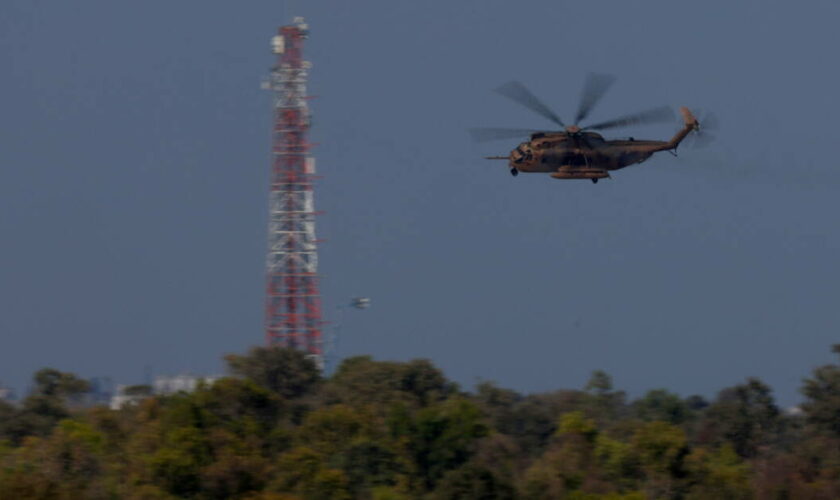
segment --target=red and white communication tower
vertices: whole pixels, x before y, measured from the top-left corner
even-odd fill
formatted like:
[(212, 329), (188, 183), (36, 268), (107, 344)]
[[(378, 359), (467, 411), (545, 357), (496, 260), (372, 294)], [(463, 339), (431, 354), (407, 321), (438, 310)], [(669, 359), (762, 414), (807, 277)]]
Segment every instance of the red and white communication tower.
[(270, 197), (270, 210), (267, 264), (267, 288), (265, 322), (266, 341), (268, 345), (279, 345), (307, 351), (323, 368), (322, 316), (317, 273), (317, 248), (313, 184), (314, 178), (314, 159), (309, 153), (311, 145), (308, 141), (307, 134), (310, 124), (306, 85), (310, 63), (303, 59), (303, 46), (308, 34), (308, 27), (301, 18), (295, 18), (293, 24), (280, 27), (279, 34), (272, 39), (272, 49), (277, 58), (266, 87), (273, 92), (274, 119)]

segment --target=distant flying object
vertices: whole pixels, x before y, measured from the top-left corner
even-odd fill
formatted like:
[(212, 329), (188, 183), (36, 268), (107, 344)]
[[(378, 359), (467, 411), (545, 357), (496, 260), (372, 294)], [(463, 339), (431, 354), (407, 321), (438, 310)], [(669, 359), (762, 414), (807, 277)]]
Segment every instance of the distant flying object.
[(355, 297), (351, 299), (350, 306), (357, 309), (366, 309), (370, 307), (371, 299), (367, 297)]
[(549, 173), (551, 177), (559, 179), (589, 179), (595, 184), (599, 179), (611, 177), (608, 172), (643, 162), (659, 151), (675, 151), (678, 145), (691, 133), (700, 131), (700, 123), (686, 106), (679, 109), (685, 125), (668, 141), (626, 139), (622, 140), (606, 140), (595, 131), (635, 125), (670, 121), (674, 119), (670, 107), (660, 107), (587, 126), (579, 126), (616, 79), (608, 75), (590, 74), (587, 78), (573, 126), (567, 125), (548, 107), (519, 82), (510, 82), (498, 88), (497, 92), (564, 128), (558, 131), (544, 131), (524, 129), (478, 128), (470, 130), (473, 138), (480, 142), (530, 135), (530, 139), (520, 144), (506, 156), (495, 156), (486, 158), (508, 160), (511, 174), (515, 176), (520, 172), (532, 172)]

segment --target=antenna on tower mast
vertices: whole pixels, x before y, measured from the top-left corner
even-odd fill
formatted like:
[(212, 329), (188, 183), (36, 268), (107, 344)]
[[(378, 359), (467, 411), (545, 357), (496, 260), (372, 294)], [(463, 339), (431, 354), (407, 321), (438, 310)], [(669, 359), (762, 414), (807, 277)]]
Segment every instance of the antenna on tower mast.
[(276, 62), (264, 87), (273, 92), (274, 124), (272, 139), (272, 158), (270, 182), (266, 301), (265, 306), (265, 339), (269, 346), (279, 345), (306, 351), (322, 370), (324, 366), (322, 330), (323, 325), (317, 269), (317, 247), (314, 200), (315, 161), (310, 154), (311, 145), (306, 137), (311, 123), (306, 85), (311, 64), (303, 59), (303, 47), (309, 31), (308, 26), (301, 17), (296, 17), (291, 25), (282, 26), (271, 43)]

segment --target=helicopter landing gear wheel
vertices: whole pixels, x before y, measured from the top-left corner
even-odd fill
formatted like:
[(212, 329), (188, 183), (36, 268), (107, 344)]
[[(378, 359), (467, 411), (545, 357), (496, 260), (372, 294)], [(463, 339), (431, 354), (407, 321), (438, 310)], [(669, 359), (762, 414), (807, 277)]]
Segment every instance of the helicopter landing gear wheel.
[(595, 178), (591, 179), (591, 180), (593, 184), (597, 184), (597, 183), (599, 179)]
[(515, 177), (519, 174), (519, 173), (518, 169), (514, 168), (511, 168), (510, 171), (511, 175)]

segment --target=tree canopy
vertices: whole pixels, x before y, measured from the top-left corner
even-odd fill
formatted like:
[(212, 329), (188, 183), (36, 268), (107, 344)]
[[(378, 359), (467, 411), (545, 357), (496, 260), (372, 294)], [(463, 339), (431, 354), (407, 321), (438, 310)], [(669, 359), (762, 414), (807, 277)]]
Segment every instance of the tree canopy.
[(462, 390), (428, 360), (378, 361), (364, 355), (345, 360), (331, 377), (323, 377), (311, 359), (296, 350), (259, 347), (241, 355), (227, 355), (231, 376), (198, 387), (194, 392), (155, 396), (146, 385), (131, 388), (140, 401), (117, 410), (83, 405), (87, 382), (72, 374), (46, 368), (33, 375), (33, 391), (18, 405), (0, 402), (0, 498), (265, 499), (595, 499), (840, 498), (840, 364), (820, 365), (803, 382), (801, 411), (785, 413), (777, 407), (770, 387), (755, 377), (723, 389), (711, 400), (654, 389), (633, 400), (615, 387), (611, 376), (597, 369), (584, 387), (527, 395), (483, 381), (472, 391)]

